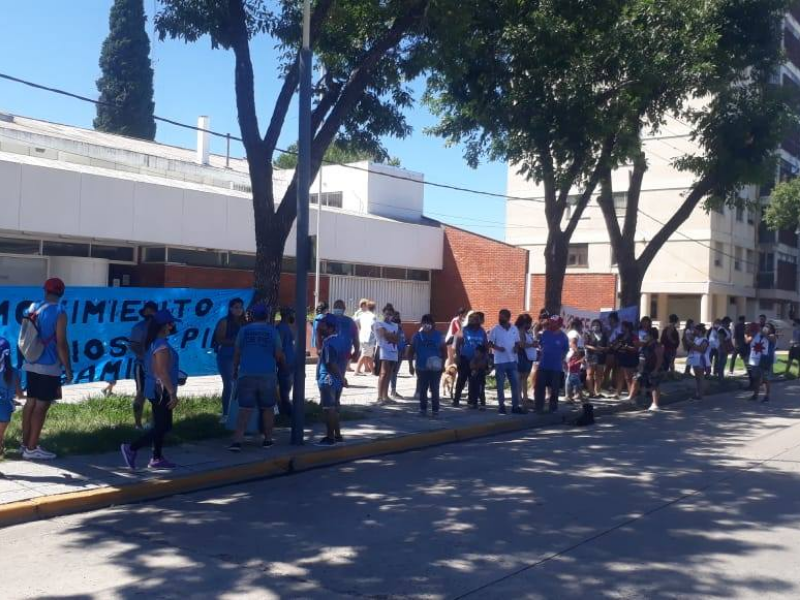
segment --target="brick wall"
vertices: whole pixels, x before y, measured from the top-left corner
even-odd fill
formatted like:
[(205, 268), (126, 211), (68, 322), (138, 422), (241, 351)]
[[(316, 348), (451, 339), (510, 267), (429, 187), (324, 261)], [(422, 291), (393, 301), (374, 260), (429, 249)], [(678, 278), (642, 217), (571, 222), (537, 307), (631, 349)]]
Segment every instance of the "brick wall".
[[(562, 305), (584, 310), (598, 311), (603, 308), (611, 308), (616, 307), (616, 274), (591, 273), (581, 274), (569, 273), (565, 277), (562, 299)], [(531, 313), (537, 313), (544, 305), (545, 275), (531, 275)]]
[(487, 325), (495, 324), (498, 311), (506, 307), (515, 315), (524, 310), (525, 282), (529, 251), (450, 226), (444, 225), (443, 269), (432, 273), (431, 309), (436, 321), (449, 321), (459, 307), (486, 312)]

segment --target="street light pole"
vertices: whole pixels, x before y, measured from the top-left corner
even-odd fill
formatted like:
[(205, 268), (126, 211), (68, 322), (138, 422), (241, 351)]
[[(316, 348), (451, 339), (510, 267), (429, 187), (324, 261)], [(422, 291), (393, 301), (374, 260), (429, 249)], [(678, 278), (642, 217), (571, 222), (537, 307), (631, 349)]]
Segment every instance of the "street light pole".
[(321, 253), (320, 236), (322, 212), (323, 179), (323, 169), (320, 167), (318, 176), (319, 180), (319, 186), (317, 206), (316, 232), (315, 271), (315, 290), (314, 295), (315, 301), (315, 305), (318, 305), (320, 301), (320, 286), (321, 264)]
[(291, 443), (295, 445), (302, 445), (304, 441), (305, 369), (306, 349), (308, 276), (309, 258), (309, 209), (311, 130), (311, 80), (312, 54), (310, 46), (310, 0), (304, 0), (303, 17), (302, 47), (300, 52), (299, 71), (299, 115), (297, 183), (296, 260), (296, 291), (295, 308), (297, 327), (297, 363), (295, 368), (292, 418)]

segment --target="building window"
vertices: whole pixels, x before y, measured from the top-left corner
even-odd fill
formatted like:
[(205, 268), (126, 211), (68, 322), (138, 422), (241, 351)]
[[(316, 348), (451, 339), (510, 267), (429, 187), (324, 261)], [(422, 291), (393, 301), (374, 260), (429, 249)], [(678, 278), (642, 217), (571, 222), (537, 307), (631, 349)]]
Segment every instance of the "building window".
[(360, 265), (355, 265), (355, 275), (360, 277), (375, 278), (381, 278), (381, 267), (377, 266), (369, 265), (362, 265), (358, 264)]
[(746, 272), (750, 274), (755, 274), (755, 253), (751, 250), (746, 250)]
[(43, 244), (43, 254), (49, 256), (59, 256), (66, 257), (70, 256), (75, 257), (89, 257), (89, 244), (61, 242), (53, 242), (45, 241)]
[[(337, 208), (343, 208), (343, 193), (340, 191), (336, 192), (322, 192), (322, 205)], [(316, 204), (320, 195), (317, 193), (310, 193), (310, 204)]]
[(739, 222), (743, 222), (744, 218), (744, 209), (741, 205), (737, 205), (735, 210), (736, 214), (736, 221)]
[(419, 281), (428, 282), (430, 279), (430, 272), (426, 270), (408, 269), (407, 272), (407, 279), (414, 281)]
[(567, 266), (570, 267), (588, 267), (588, 244), (574, 244), (569, 246)]
[(747, 222), (750, 226), (754, 224), (754, 213), (751, 209), (747, 209), (746, 214), (746, 218)]
[(40, 240), (33, 240), (10, 238), (0, 238), (0, 254), (10, 254), (33, 255), (39, 254), (40, 250)]
[(281, 270), (285, 273), (295, 273), (297, 269), (297, 262), (295, 257), (283, 256), (282, 259)]
[(142, 262), (149, 263), (162, 263), (166, 262), (166, 248), (162, 247), (146, 247), (142, 249)]
[(126, 262), (134, 262), (135, 258), (134, 247), (116, 246), (95, 244), (93, 243), (90, 250), (92, 257), (106, 259), (111, 261)]
[(332, 262), (325, 262), (325, 273), (331, 275), (335, 275), (352, 276), (354, 273), (354, 265), (348, 263)]
[(169, 247), (168, 262), (190, 266), (213, 267), (225, 267), (225, 253), (212, 251), (200, 250), (194, 250)]
[(737, 272), (742, 270), (742, 256), (743, 252), (741, 247), (736, 246), (734, 249), (734, 268)]
[(228, 258), (228, 266), (234, 269), (251, 270), (255, 268), (256, 260), (255, 255), (233, 253), (229, 253)]
[(714, 266), (719, 268), (723, 267), (724, 263), (724, 244), (720, 242), (714, 242)]
[(764, 299), (759, 299), (759, 310), (771, 312), (774, 308), (774, 303), (772, 300)]
[(406, 279), (406, 270), (403, 268), (387, 267), (383, 267), (383, 278), (390, 279)]
[(613, 202), (616, 216), (624, 216), (626, 211), (627, 205), (627, 192), (614, 192), (613, 195)]

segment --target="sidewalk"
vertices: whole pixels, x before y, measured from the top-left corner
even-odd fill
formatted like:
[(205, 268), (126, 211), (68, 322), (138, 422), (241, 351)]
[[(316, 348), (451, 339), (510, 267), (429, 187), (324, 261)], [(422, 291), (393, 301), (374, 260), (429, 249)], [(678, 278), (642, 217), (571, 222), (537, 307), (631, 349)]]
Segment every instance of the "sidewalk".
[[(166, 454), (180, 467), (170, 472), (150, 472), (145, 469), (133, 473), (124, 468), (119, 453), (67, 457), (50, 462), (37, 463), (18, 460), (0, 461), (0, 526), (4, 525), (3, 508), (22, 507), (27, 500), (34, 505), (58, 503), (60, 498), (70, 506), (66, 512), (81, 511), (82, 496), (76, 493), (114, 489), (113, 500), (105, 506), (160, 495), (141, 490), (143, 484), (175, 484), (161, 487), (164, 495), (314, 467), (329, 462), (338, 462), (516, 430), (557, 425), (574, 420), (580, 412), (580, 405), (560, 402), (560, 412), (550, 415), (498, 415), (494, 394), (490, 394), (486, 411), (450, 407), (449, 399), (443, 403), (439, 418), (419, 417), (417, 401), (410, 399), (415, 379), (407, 375), (399, 378), (398, 389), (408, 397), (385, 406), (359, 399), (372, 396), (372, 387), (354, 389), (347, 403), (364, 405), (364, 419), (354, 422), (343, 422), (342, 427), (346, 442), (331, 448), (315, 447), (312, 442), (320, 437), (325, 427), (320, 424), (306, 429), (306, 446), (290, 446), (288, 429), (276, 429), (275, 446), (269, 449), (246, 445), (242, 454), (232, 454), (225, 449), (227, 438), (217, 439), (166, 448)], [(663, 384), (666, 404), (686, 399), (693, 389), (693, 381), (687, 380)], [(623, 400), (601, 399), (593, 401), (597, 416), (636, 409), (637, 405)], [(36, 506), (28, 506), (29, 517), (22, 520), (65, 513), (36, 511)], [(144, 466), (146, 459), (144, 451), (139, 460)], [(85, 510), (99, 506), (87, 504)], [(641, 399), (639, 409), (647, 404)], [(191, 483), (182, 488), (181, 481)]]

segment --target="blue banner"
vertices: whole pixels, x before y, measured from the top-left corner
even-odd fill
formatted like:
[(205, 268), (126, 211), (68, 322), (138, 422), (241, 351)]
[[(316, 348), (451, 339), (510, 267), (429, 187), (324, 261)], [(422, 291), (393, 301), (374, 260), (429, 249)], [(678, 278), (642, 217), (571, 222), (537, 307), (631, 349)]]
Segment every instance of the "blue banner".
[[(134, 356), (128, 350), (128, 339), (134, 325), (141, 320), (139, 313), (145, 302), (152, 300), (162, 308), (169, 308), (179, 320), (178, 331), (170, 340), (180, 355), (180, 368), (190, 376), (209, 375), (217, 373), (216, 358), (212, 345), (214, 331), (218, 320), (226, 315), (229, 301), (234, 298), (242, 298), (247, 306), (252, 296), (252, 290), (165, 288), (118, 288), (68, 287), (62, 303), (68, 319), (67, 335), (74, 374), (74, 383), (132, 378)], [(42, 300), (42, 289), (37, 287), (0, 286), (0, 337), (5, 337), (15, 348), (23, 312), (34, 302)], [(18, 355), (15, 364), (22, 364)]]

